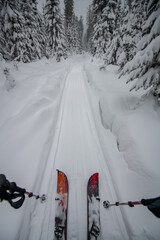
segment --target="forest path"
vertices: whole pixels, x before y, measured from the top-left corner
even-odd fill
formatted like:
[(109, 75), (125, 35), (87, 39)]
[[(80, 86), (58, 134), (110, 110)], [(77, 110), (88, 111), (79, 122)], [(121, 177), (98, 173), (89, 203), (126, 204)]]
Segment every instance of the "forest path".
[[(88, 179), (94, 172), (99, 172), (100, 180), (100, 196), (103, 200), (107, 192), (107, 195), (110, 199), (115, 199), (115, 190), (111, 180), (111, 174), (107, 167), (104, 155), (102, 151), (99, 139), (97, 133), (93, 116), (84, 82), (83, 64), (76, 64), (71, 70), (67, 78), (62, 101), (62, 112), (59, 121), (61, 123), (55, 159), (54, 171), (57, 169), (64, 171), (68, 178), (69, 184), (69, 200), (68, 223), (68, 239), (86, 239), (87, 233), (87, 199), (86, 192)], [(108, 214), (107, 218), (103, 215), (104, 209), (101, 201), (101, 224), (103, 226), (103, 231), (101, 235), (101, 239), (111, 239), (114, 234), (118, 233), (118, 239), (125, 239), (127, 235), (120, 211), (116, 209), (112, 214)]]
[[(100, 221), (101, 225), (100, 234), (100, 239), (104, 240), (111, 239), (121, 240), (129, 239), (128, 226), (126, 224), (124, 212), (121, 212), (121, 208), (113, 208), (111, 212), (103, 208), (103, 201), (107, 199), (113, 202), (117, 197), (116, 189), (118, 184), (112, 182), (112, 171), (107, 164), (107, 158), (102, 149), (99, 132), (96, 124), (95, 117), (100, 118), (99, 112), (93, 114), (92, 108), (87, 87), (87, 77), (84, 68), (85, 61), (79, 61), (70, 65), (64, 80), (59, 103), (57, 106), (59, 110), (56, 115), (57, 123), (55, 126), (55, 120), (48, 126), (50, 129), (43, 151), (37, 171), (37, 175), (34, 188), (34, 192), (39, 192), (46, 193), (47, 197), (47, 201), (43, 204), (34, 200), (29, 199), (26, 203), (26, 209), (18, 235), (16, 239), (23, 240), (51, 240), (54, 236), (55, 212), (55, 199), (57, 186), (57, 175), (56, 168), (64, 172), (68, 178), (69, 188), (69, 198), (67, 228), (67, 236), (69, 240), (87, 240), (87, 184), (91, 175), (97, 172), (99, 173), (100, 214)], [(53, 109), (49, 108), (50, 116)]]

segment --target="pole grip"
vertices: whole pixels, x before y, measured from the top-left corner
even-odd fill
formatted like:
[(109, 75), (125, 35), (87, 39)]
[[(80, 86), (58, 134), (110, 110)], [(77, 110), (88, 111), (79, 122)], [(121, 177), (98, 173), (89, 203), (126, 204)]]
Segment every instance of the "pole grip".
[(135, 201), (130, 203), (134, 204), (132, 205), (137, 205), (141, 204), (141, 201)]

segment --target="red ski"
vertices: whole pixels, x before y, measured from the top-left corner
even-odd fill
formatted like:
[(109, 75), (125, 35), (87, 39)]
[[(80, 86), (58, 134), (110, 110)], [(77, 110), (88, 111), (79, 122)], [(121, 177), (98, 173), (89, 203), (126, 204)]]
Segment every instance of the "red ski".
[(58, 170), (57, 171), (57, 195), (55, 201), (56, 199), (56, 208), (55, 223), (54, 240), (59, 240), (59, 239), (63, 240), (67, 240), (67, 219), (68, 201), (68, 181), (66, 175), (62, 172)]
[(87, 192), (88, 202), (87, 200), (88, 218), (88, 240), (100, 240), (100, 207), (99, 188), (99, 175), (98, 173), (94, 173), (90, 178), (88, 182)]

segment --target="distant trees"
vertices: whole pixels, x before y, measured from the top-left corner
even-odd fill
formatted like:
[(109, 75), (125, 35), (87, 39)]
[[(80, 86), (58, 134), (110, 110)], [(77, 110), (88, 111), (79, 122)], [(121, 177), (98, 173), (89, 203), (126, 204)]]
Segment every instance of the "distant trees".
[(64, 10), (64, 23), (66, 36), (67, 50), (68, 53), (81, 53), (82, 51), (82, 47), (83, 29), (83, 20), (82, 15), (79, 20), (78, 18), (74, 12), (74, 4), (73, 0), (64, 0), (65, 9)]
[(87, 27), (86, 32), (84, 38), (85, 46), (85, 50), (91, 52), (89, 53), (93, 53), (93, 49), (92, 45), (93, 46), (92, 42), (93, 32), (93, 25), (94, 27), (93, 17), (94, 15), (92, 5), (89, 5), (89, 7), (87, 13), (87, 19), (86, 17)]
[(64, 0), (64, 7), (65, 5), (64, 11), (65, 27), (66, 31), (71, 25), (74, 13), (74, 1), (72, 0)]

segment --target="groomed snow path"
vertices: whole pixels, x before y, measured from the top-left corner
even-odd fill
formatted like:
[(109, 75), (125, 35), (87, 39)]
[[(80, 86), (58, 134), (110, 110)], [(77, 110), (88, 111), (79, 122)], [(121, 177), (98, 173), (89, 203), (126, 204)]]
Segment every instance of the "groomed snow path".
[[(61, 123), (56, 156), (55, 159), (55, 169), (59, 169), (65, 172), (68, 177), (69, 185), (69, 200), (68, 223), (68, 239), (86, 239), (87, 233), (87, 201), (86, 190), (89, 177), (95, 172), (99, 172), (100, 178), (100, 196), (107, 192), (110, 195), (114, 194), (114, 189), (110, 179), (110, 174), (107, 168), (96, 130), (94, 120), (84, 84), (84, 75), (82, 65), (75, 65), (68, 76), (64, 92), (62, 106), (62, 110), (60, 118)], [(114, 234), (112, 230), (115, 229), (114, 232), (118, 232), (119, 239), (125, 239), (126, 234), (120, 214), (115, 212), (115, 214), (102, 225), (107, 225), (107, 231), (105, 228), (101, 238), (110, 239)], [(110, 229), (112, 232), (109, 234)], [(103, 208), (102, 211), (106, 211)]]
[[(112, 200), (116, 199), (116, 195), (114, 187), (112, 183), (110, 174), (103, 153), (97, 132), (93, 115), (87, 93), (87, 90), (85, 84), (85, 74), (82, 63), (73, 66), (66, 79), (60, 106), (56, 135), (54, 139), (48, 162), (49, 167), (46, 171), (48, 182), (48, 199), (46, 203), (42, 205), (34, 205), (32, 211), (32, 216), (25, 217), (23, 224), (27, 227), (25, 235), (22, 229), (19, 238), (23, 239), (22, 234), (27, 239), (42, 239), (53, 239), (54, 231), (55, 202), (56, 184), (56, 168), (62, 171), (67, 175), (69, 184), (69, 198), (68, 221), (68, 240), (83, 240), (87, 239), (87, 183), (90, 176), (95, 172), (99, 172), (100, 190), (100, 198), (104, 199), (107, 197)], [(129, 239), (124, 222), (123, 218), (118, 207), (108, 215), (101, 202), (101, 239), (107, 240), (116, 239), (116, 240)], [(28, 228), (28, 223), (30, 220), (30, 228)]]

